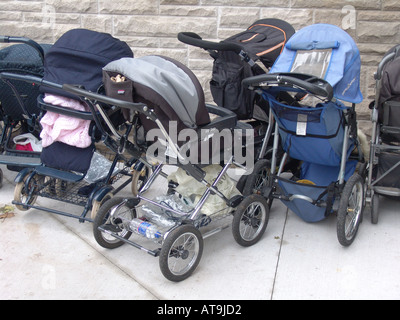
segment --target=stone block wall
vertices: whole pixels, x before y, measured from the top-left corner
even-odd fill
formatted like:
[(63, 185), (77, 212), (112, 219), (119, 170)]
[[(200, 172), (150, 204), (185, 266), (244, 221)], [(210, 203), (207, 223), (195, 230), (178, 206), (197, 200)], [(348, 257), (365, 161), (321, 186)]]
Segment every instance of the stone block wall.
[(158, 54), (170, 56), (188, 65), (200, 79), (207, 94), (207, 99), (211, 100), (208, 84), (211, 74), (212, 60), (203, 50), (187, 46), (179, 42), (176, 37), (179, 31), (192, 31), (209, 40), (221, 40), (244, 30), (254, 21), (261, 18), (280, 18), (290, 23), (298, 30), (303, 27), (315, 23), (332, 23), (344, 29), (356, 40), (360, 50), (362, 61), (362, 90), (365, 100), (358, 108), (359, 119), (368, 125), (369, 119), (368, 103), (374, 98), (374, 82), (373, 75), (383, 55), (392, 47), (400, 42), (400, 1), (396, 0), (257, 0), (70, 0), (66, 1), (56, 0), (0, 0), (0, 34), (30, 37), (39, 42), (52, 43), (67, 31), (73, 28), (86, 28), (109, 33), (129, 43), (137, 57), (150, 54)]

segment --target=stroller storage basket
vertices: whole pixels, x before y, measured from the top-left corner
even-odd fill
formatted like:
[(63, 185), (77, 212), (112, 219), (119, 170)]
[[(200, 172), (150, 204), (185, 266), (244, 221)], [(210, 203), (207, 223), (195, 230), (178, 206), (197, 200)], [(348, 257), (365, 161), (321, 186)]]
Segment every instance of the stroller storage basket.
[(320, 221), (326, 218), (326, 201), (328, 197), (328, 187), (324, 187), (295, 182), (295, 181), (279, 178), (278, 181), (279, 187), (283, 196), (281, 200), (284, 204), (306, 222), (315, 222)]

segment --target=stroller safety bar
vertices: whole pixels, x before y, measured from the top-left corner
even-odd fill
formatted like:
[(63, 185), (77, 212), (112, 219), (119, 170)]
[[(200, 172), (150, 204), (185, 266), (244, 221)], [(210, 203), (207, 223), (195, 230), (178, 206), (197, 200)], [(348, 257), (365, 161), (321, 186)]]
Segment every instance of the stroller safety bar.
[(308, 92), (313, 95), (319, 96), (330, 101), (333, 97), (333, 89), (331, 85), (324, 80), (317, 77), (301, 74), (296, 74), (292, 73), (288, 74), (284, 73), (277, 73), (275, 74), (266, 74), (252, 77), (244, 79), (241, 83), (246, 87), (267, 87), (271, 85), (288, 86), (295, 88), (299, 88)]
[(29, 45), (35, 49), (39, 54), (42, 60), (43, 62), (44, 60), (44, 52), (42, 47), (36, 42), (28, 38), (22, 37), (2, 36), (0, 36), (0, 43), (23, 43)]
[(158, 120), (158, 119), (154, 112), (148, 108), (146, 104), (140, 103), (133, 103), (125, 101), (112, 98), (85, 90), (74, 85), (69, 84), (65, 84), (61, 86), (63, 90), (81, 97), (90, 99), (110, 105), (113, 105), (128, 109), (132, 109), (133, 110), (144, 114), (150, 119), (154, 121)]
[(124, 108), (131, 109), (138, 112), (142, 113), (150, 119), (154, 121), (158, 120), (158, 119), (154, 112), (147, 107), (147, 105), (140, 103), (132, 103), (112, 98), (91, 92), (73, 85), (67, 84), (61, 85), (51, 82), (44, 80), (41, 78), (33, 76), (16, 74), (4, 72), (0, 74), (0, 79), (18, 80), (43, 86), (49, 87), (55, 89), (61, 89), (67, 92), (72, 93), (78, 96), (83, 98), (90, 99), (112, 105), (118, 106)]
[(6, 72), (2, 72), (1, 74), (0, 72), (0, 79), (16, 80), (23, 81), (27, 82), (28, 83), (50, 87), (56, 89), (62, 89), (62, 85), (61, 85), (44, 80), (42, 78), (34, 76), (18, 74), (10, 73)]

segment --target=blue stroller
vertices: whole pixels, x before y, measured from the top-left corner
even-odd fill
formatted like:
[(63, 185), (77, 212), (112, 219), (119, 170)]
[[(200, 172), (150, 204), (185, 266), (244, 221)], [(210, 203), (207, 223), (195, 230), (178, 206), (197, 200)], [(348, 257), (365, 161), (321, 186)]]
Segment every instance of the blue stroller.
[[(337, 213), (337, 236), (341, 245), (348, 246), (354, 241), (361, 221), (365, 203), (364, 184), (366, 176), (366, 165), (358, 139), (355, 107), (363, 98), (359, 88), (360, 68), (360, 57), (358, 48), (352, 38), (345, 32), (336, 26), (324, 24), (316, 24), (302, 29), (291, 38), (269, 74), (245, 79), (243, 84), (257, 92), (269, 102), (276, 122), (272, 161), (262, 160), (257, 162), (253, 172), (246, 182), (248, 188), (268, 199), (270, 206), (273, 199), (279, 199), (290, 209), (306, 222), (315, 222), (323, 220), (331, 213)], [(278, 169), (276, 157), (280, 138), (285, 153)], [(342, 101), (352, 103), (347, 107)]]

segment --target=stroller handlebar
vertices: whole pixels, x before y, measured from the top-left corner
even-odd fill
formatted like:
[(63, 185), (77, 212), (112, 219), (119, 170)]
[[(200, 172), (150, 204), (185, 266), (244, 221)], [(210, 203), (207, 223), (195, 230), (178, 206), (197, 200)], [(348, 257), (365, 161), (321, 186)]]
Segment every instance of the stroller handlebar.
[(242, 81), (242, 85), (246, 87), (262, 87), (274, 85), (288, 86), (293, 88), (297, 87), (305, 91), (310, 94), (318, 96), (328, 100), (332, 100), (333, 96), (333, 89), (331, 85), (326, 81), (317, 77), (309, 75), (290, 73), (277, 73), (275, 74), (266, 74), (247, 78)]
[(0, 35), (0, 43), (23, 43), (29, 45), (35, 49), (39, 54), (40, 57), (43, 63), (44, 60), (44, 52), (42, 47), (36, 42), (28, 38), (23, 37), (3, 36)]
[(144, 114), (152, 120), (158, 119), (152, 110), (142, 103), (134, 103), (121, 100), (115, 99), (99, 94), (88, 91), (76, 85), (66, 84), (62, 85), (47, 81), (39, 77), (28, 75), (10, 73), (6, 72), (2, 72), (0, 75), (0, 79), (9, 80), (15, 80), (22, 81), (33, 84), (51, 88), (56, 89), (60, 89), (73, 94), (79, 97), (93, 100), (105, 103), (106, 104), (118, 106), (122, 108), (132, 109), (133, 110)]
[(148, 108), (146, 104), (140, 103), (135, 103), (116, 99), (103, 95), (91, 92), (79, 87), (75, 85), (67, 84), (62, 85), (62, 89), (70, 93), (72, 93), (80, 97), (81, 97), (101, 102), (105, 103), (105, 104), (118, 106), (122, 108), (131, 109), (138, 112), (142, 113), (149, 117), (153, 120), (155, 120), (155, 114)]
[(389, 62), (393, 60), (393, 59), (396, 55), (396, 52), (392, 52), (383, 58), (378, 67), (377, 74), (376, 72), (375, 79), (377, 80), (381, 80), (382, 78), (382, 73), (384, 68)]
[(243, 48), (239, 45), (232, 43), (228, 43), (223, 41), (219, 42), (215, 42), (203, 40), (198, 34), (191, 32), (180, 32), (178, 35), (178, 39), (182, 42), (186, 44), (192, 45), (207, 50), (228, 51), (232, 51), (239, 54), (243, 51)]

